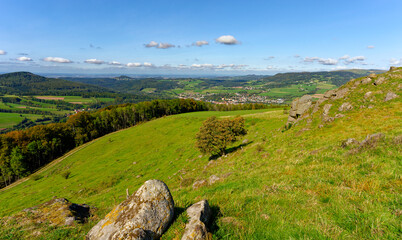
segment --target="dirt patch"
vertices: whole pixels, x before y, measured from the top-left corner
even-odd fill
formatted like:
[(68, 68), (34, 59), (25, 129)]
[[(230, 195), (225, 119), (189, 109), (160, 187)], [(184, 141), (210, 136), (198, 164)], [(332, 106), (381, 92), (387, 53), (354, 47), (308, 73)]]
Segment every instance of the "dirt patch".
[(83, 102), (70, 102), (68, 103), (75, 104), (83, 104)]
[(16, 108), (26, 109), (28, 107), (24, 106), (20, 106)]
[(313, 98), (317, 98), (320, 99), (324, 97), (324, 94), (316, 94), (312, 95)]
[(47, 96), (49, 97), (45, 96), (40, 96), (35, 98), (38, 98), (36, 99), (51, 100), (64, 100), (64, 97), (53, 97)]

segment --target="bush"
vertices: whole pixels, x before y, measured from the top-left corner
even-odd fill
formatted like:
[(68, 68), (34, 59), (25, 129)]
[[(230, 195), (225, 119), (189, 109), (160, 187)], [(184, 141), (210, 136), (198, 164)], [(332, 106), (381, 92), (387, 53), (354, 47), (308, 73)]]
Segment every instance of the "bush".
[(228, 144), (235, 142), (239, 136), (243, 136), (247, 134), (247, 130), (245, 128), (245, 119), (239, 116), (234, 119), (224, 119), (220, 120), (213, 116), (204, 121), (196, 137), (197, 139), (196, 146), (203, 154), (221, 155), (225, 154), (225, 150)]

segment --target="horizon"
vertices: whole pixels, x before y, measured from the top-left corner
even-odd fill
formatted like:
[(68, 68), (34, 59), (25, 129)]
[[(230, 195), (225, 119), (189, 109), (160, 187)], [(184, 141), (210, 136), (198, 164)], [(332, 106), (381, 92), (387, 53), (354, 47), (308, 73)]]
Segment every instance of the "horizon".
[(1, 12), (0, 19), (0, 72), (27, 71), (44, 75), (70, 74), (75, 75), (212, 76), (267, 75), (288, 72), (309, 72), (354, 69), (374, 69), (385, 70), (392, 66), (402, 66), (402, 44), (398, 40), (402, 37), (402, 33), (393, 27), (393, 23), (402, 21), (402, 17), (399, 13), (402, 3), (396, 0), (376, 1), (339, 1), (335, 3), (307, 1), (293, 1), (282, 3), (271, 1), (255, 1), (248, 3), (240, 1), (230, 4), (213, 1), (194, 2), (180, 1), (169, 2), (157, 0), (151, 6), (148, 2), (116, 1), (43, 1), (39, 3), (29, 0), (17, 1), (5, 0), (0, 3)]

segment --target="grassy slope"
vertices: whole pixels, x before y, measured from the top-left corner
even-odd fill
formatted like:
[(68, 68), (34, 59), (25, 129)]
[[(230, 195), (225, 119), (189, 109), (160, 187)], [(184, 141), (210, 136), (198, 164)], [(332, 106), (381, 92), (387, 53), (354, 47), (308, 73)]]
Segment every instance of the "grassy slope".
[(0, 128), (7, 128), (11, 127), (20, 122), (25, 118), (31, 119), (33, 121), (37, 119), (42, 117), (42, 115), (29, 114), (13, 113), (6, 113), (0, 112)]
[[(371, 239), (384, 238), (395, 239), (401, 237), (402, 182), (401, 177), (401, 144), (394, 144), (394, 137), (402, 134), (402, 106), (400, 98), (384, 103), (380, 101), (371, 109), (353, 110), (345, 117), (319, 128), (310, 126), (312, 130), (304, 131), (304, 123), (283, 133), (279, 129), (285, 124), (287, 116), (278, 110), (267, 111), (215, 112), (190, 113), (158, 119), (102, 138), (41, 174), (42, 178), (36, 181), (30, 180), (4, 192), (0, 192), (0, 215), (9, 215), (27, 207), (49, 200), (52, 196), (65, 197), (76, 203), (87, 203), (98, 208), (96, 214), (88, 224), (73, 228), (62, 228), (42, 227), (43, 234), (38, 236), (45, 238), (59, 237), (68, 238), (80, 238), (109, 211), (125, 198), (125, 188), (133, 192), (146, 180), (155, 178), (165, 181), (172, 192), (179, 215), (163, 239), (171, 239), (182, 235), (186, 219), (184, 209), (192, 203), (207, 198), (217, 214), (212, 229), (215, 239), (284, 239), (295, 238), (318, 239)], [(244, 114), (249, 131), (247, 137), (250, 143), (213, 162), (194, 149), (194, 137), (203, 120), (212, 115), (224, 116)], [(354, 153), (340, 147), (342, 140), (352, 137), (362, 141), (369, 134), (383, 132), (387, 137), (376, 146)], [(24, 232), (19, 231), (18, 225), (3, 224), (0, 236), (29, 236), (35, 231), (26, 226)], [(191, 185), (196, 180), (207, 179), (214, 174), (223, 180), (212, 185), (193, 190)], [(68, 169), (72, 173), (69, 179), (63, 179), (60, 173)], [(354, 101), (361, 101), (354, 95), (349, 98)], [(318, 124), (319, 118), (315, 117), (312, 124)], [(383, 89), (392, 87), (384, 84)]]

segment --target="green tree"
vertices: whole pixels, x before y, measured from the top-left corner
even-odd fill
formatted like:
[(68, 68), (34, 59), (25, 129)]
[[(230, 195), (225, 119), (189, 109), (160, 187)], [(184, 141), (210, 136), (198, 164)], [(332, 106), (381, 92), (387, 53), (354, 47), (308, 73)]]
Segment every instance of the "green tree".
[(213, 116), (204, 121), (199, 131), (196, 136), (197, 141), (196, 146), (202, 153), (207, 154), (217, 155), (221, 155), (225, 154), (226, 148), (229, 144), (235, 142), (239, 137), (247, 134), (247, 130), (245, 128), (245, 119), (239, 116), (234, 119), (224, 119), (220, 120)]
[(18, 147), (14, 147), (11, 153), (10, 162), (10, 166), (14, 174), (15, 175), (19, 178), (23, 176), (26, 170), (25, 168), (24, 155), (23, 156), (21, 149)]

